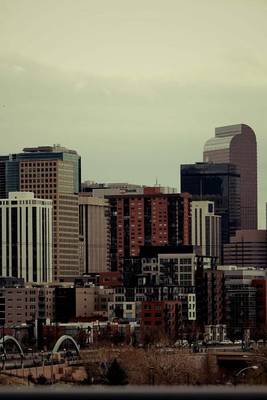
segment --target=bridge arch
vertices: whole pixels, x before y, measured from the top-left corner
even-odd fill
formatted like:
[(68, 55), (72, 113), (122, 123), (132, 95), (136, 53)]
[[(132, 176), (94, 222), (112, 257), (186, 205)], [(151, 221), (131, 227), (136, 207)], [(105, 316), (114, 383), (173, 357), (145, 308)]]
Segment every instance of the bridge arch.
[(12, 336), (6, 335), (0, 339), (0, 348), (3, 349), (4, 345), (4, 343), (9, 342), (10, 342), (14, 343), (21, 356), (24, 356), (24, 353), (21, 346), (17, 340), (17, 339)]
[(52, 352), (53, 353), (59, 352), (58, 351), (59, 349), (62, 344), (66, 341), (71, 341), (73, 344), (78, 355), (80, 351), (77, 343), (72, 336), (66, 335), (64, 335), (60, 337), (55, 344), (53, 349)]

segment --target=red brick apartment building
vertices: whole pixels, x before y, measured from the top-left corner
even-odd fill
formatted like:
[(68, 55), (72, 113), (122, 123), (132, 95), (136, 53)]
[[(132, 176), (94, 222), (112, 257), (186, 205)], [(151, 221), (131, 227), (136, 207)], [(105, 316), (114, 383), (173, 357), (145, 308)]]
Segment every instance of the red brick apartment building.
[(142, 302), (141, 317), (141, 334), (144, 340), (146, 334), (151, 335), (151, 339), (153, 339), (153, 334), (158, 335), (162, 334), (167, 336), (171, 339), (175, 340), (176, 338), (182, 323), (182, 305), (180, 301), (146, 301)]
[(111, 207), (111, 270), (116, 270), (121, 269), (121, 260), (125, 257), (134, 257), (139, 255), (140, 247), (146, 245), (158, 246), (183, 244), (184, 245), (190, 244), (190, 224), (191, 202), (191, 196), (187, 193), (178, 194), (178, 193), (167, 194), (159, 192), (158, 188), (145, 188), (144, 194), (126, 195), (116, 195), (108, 197)]
[(111, 288), (123, 286), (123, 282), (122, 275), (120, 271), (109, 271), (107, 272), (100, 272), (99, 275), (99, 285), (102, 286), (109, 288)]

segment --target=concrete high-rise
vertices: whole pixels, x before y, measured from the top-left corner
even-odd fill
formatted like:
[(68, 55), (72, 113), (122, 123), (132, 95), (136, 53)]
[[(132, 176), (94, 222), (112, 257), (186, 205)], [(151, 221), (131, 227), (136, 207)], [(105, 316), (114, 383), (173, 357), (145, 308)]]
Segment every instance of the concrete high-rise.
[(0, 157), (0, 195), (5, 197), (10, 191), (27, 191), (34, 192), (35, 196), (42, 199), (49, 199), (53, 200), (53, 279), (57, 281), (72, 280), (80, 274), (79, 249), (79, 219), (78, 196), (81, 184), (81, 157), (73, 150), (67, 149), (58, 145), (32, 148), (25, 148), (23, 153), (9, 155)]
[(22, 278), (27, 282), (34, 282), (39, 283), (52, 281), (52, 200), (34, 199), (34, 193), (10, 192), (8, 199), (0, 200), (0, 276)]
[(221, 216), (215, 215), (214, 208), (214, 203), (209, 201), (192, 201), (192, 206), (191, 229), (192, 237), (191, 241), (192, 245), (197, 247), (200, 251), (201, 255), (206, 256), (210, 256), (217, 257), (218, 260), (220, 260), (221, 254)]
[(230, 163), (236, 165), (240, 173), (240, 187), (241, 221), (241, 229), (257, 229), (257, 147), (256, 136), (253, 130), (248, 126), (244, 124), (240, 124), (236, 125), (233, 125), (215, 128), (215, 137), (210, 139), (205, 143), (203, 157), (204, 162), (224, 163)]
[(107, 200), (88, 196), (86, 193), (80, 193), (79, 198), (80, 238), (83, 244), (83, 253), (81, 269), (81, 273), (85, 273), (88, 274), (92, 272), (94, 273), (110, 271), (110, 208)]

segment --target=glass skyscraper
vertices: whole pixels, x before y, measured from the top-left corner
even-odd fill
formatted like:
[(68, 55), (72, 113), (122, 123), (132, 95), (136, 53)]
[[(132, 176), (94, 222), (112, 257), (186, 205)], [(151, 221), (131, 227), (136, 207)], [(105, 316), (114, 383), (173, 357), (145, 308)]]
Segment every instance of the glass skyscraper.
[(224, 163), (213, 164), (215, 163), (196, 163), (194, 164), (181, 165), (181, 193), (187, 192), (192, 195), (192, 200), (209, 200), (214, 202), (215, 210), (215, 214), (221, 216), (221, 233), (222, 243), (229, 243), (231, 238), (240, 227), (240, 175), (235, 165)]

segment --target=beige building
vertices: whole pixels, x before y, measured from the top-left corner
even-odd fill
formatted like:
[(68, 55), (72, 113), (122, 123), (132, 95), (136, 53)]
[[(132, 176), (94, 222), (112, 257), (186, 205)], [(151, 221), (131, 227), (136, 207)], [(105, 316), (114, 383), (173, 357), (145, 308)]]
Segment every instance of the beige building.
[(95, 286), (91, 285), (93, 286), (87, 287), (75, 288), (76, 310), (76, 318), (84, 318), (99, 315), (107, 317), (108, 313), (108, 303), (114, 301), (114, 290), (112, 289), (104, 288), (100, 286)]
[(33, 320), (41, 319), (53, 321), (54, 317), (54, 289), (47, 287), (37, 287), (27, 286), (25, 287), (16, 287), (0, 288), (0, 305), (1, 303), (0, 311), (0, 324), (8, 327), (17, 324), (23, 324)]
[(80, 275), (79, 250), (79, 219), (78, 196), (80, 177), (80, 158), (76, 152), (59, 146), (41, 147), (25, 149), (23, 154), (17, 156), (19, 163), (20, 190), (34, 192), (35, 196), (40, 198), (53, 200), (53, 281), (72, 281), (75, 277)]
[(81, 273), (105, 272), (110, 270), (110, 260), (109, 256), (110, 242), (110, 230), (109, 226), (110, 216), (110, 210), (108, 201), (103, 199), (88, 196), (86, 193), (79, 193), (79, 207), (80, 229), (80, 240), (83, 242), (80, 246), (80, 255), (82, 264), (81, 267)]

